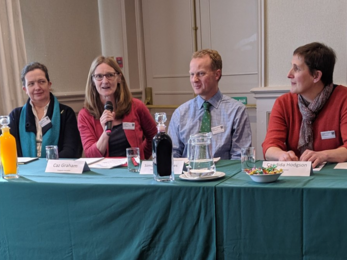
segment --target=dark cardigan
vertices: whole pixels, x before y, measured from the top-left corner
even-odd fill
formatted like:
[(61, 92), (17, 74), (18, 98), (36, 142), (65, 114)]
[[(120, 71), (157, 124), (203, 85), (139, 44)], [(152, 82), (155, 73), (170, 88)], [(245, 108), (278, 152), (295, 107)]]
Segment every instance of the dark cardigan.
[[(59, 104), (60, 110), (60, 131), (58, 145), (59, 154), (59, 158), (80, 158), (83, 150), (80, 137), (79, 131), (77, 127), (77, 123), (76, 116), (72, 108), (62, 104)], [(19, 121), (21, 112), (23, 107), (19, 107), (10, 112), (10, 133), (15, 137), (17, 146), (17, 153), (19, 157), (23, 157), (19, 133)], [(28, 99), (26, 107), (26, 118), (25, 127), (27, 132), (33, 132), (36, 136), (36, 130), (35, 117), (32, 111), (32, 107), (30, 103), (30, 99)], [(54, 99), (51, 93), (51, 101), (48, 108), (46, 116), (48, 116), (51, 120), (54, 106)], [(52, 126), (51, 122), (42, 128), (42, 132), (43, 136)]]

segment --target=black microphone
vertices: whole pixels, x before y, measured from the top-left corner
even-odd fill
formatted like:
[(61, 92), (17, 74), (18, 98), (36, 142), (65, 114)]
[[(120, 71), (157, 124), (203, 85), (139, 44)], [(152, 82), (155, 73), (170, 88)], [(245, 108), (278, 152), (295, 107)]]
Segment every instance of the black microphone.
[[(108, 136), (109, 135), (111, 134), (112, 126), (112, 121), (108, 121), (105, 126), (105, 130)], [(112, 112), (113, 110), (113, 105), (111, 101), (107, 101), (104, 107), (104, 109), (109, 111)]]

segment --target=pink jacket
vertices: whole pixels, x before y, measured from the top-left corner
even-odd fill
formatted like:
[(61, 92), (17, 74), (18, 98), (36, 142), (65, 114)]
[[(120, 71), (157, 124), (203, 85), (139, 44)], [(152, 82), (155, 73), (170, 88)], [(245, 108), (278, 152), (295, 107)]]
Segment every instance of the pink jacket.
[[(156, 124), (148, 109), (143, 102), (137, 99), (133, 98), (132, 107), (130, 113), (124, 116), (123, 122), (128, 122), (135, 123), (135, 130), (124, 130), (127, 139), (131, 147), (140, 147), (141, 159), (148, 159), (152, 153), (152, 140), (157, 132)], [(96, 144), (99, 138), (104, 131), (100, 123), (100, 120), (95, 119), (84, 107), (78, 114), (78, 128), (80, 133), (84, 151), (86, 157), (109, 157), (109, 148), (107, 147), (106, 155), (103, 154), (97, 149)]]

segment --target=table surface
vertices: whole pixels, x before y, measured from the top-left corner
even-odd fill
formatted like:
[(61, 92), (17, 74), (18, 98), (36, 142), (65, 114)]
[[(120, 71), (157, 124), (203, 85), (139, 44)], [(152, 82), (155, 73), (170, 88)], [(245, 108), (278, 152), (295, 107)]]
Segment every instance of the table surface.
[[(347, 170), (333, 170), (334, 164), (328, 164), (320, 171), (309, 177), (281, 177), (274, 183), (256, 183), (240, 170), (240, 162), (224, 160), (217, 162), (217, 170), (227, 173), (223, 179), (203, 182), (184, 181), (178, 178), (172, 183), (157, 183), (151, 175), (144, 175), (129, 172), (123, 167), (108, 170), (96, 169), (80, 174), (45, 173), (46, 161), (41, 159), (19, 167), (19, 180), (0, 180), (0, 259), (342, 259), (346, 257), (347, 205), (344, 198), (347, 194)], [(258, 167), (263, 162), (257, 161)]]

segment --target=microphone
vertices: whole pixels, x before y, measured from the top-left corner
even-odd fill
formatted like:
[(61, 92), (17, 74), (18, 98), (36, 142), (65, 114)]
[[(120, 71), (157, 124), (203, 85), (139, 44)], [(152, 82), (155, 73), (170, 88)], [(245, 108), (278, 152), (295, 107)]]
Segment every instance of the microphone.
[[(108, 136), (109, 135), (111, 134), (112, 126), (112, 121), (108, 121), (105, 126), (105, 130)], [(111, 101), (107, 101), (104, 107), (104, 109), (109, 111), (112, 112), (113, 110), (113, 105)]]

